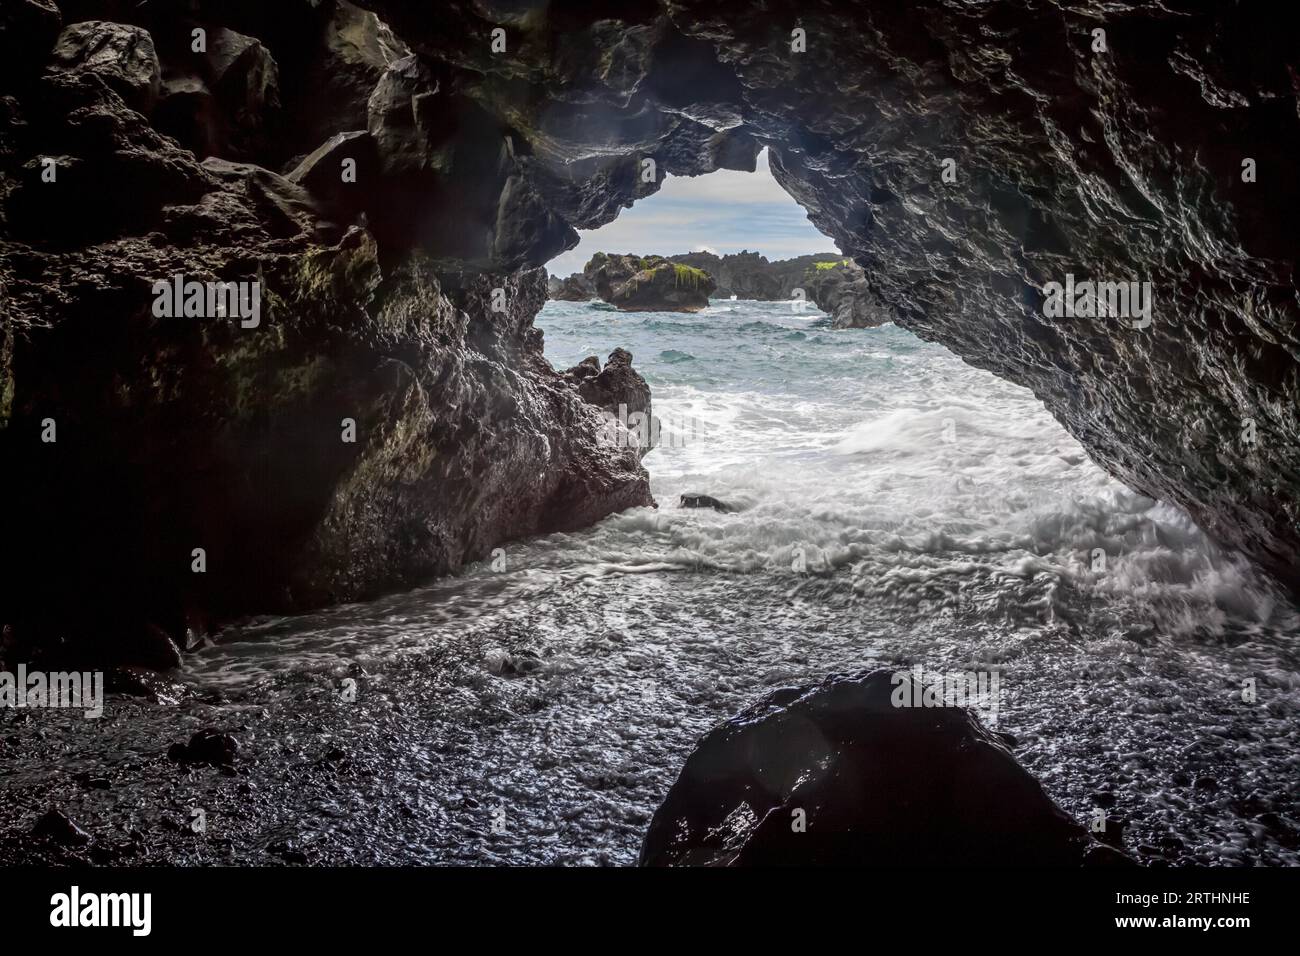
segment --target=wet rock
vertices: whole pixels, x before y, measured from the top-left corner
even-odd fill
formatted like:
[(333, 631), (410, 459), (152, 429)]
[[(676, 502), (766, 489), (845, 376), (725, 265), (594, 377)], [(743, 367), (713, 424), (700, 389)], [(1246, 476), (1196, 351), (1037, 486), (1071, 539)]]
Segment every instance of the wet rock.
[(33, 829), (32, 836), (38, 839), (46, 839), (63, 846), (78, 847), (88, 844), (91, 840), (90, 834), (83, 830), (69, 817), (58, 808), (52, 808), (40, 818)]
[(111, 789), (112, 784), (109, 778), (87, 772), (82, 772), (73, 776), (77, 783), (89, 789), (98, 790), (104, 790)]
[(597, 252), (584, 268), (583, 273), (602, 300), (624, 311), (664, 311), (695, 312), (708, 306), (709, 296), (717, 286), (713, 278), (701, 270), (656, 256), (612, 255)]
[(232, 735), (206, 728), (194, 733), (188, 744), (176, 743), (169, 748), (167, 755), (170, 761), (185, 764), (207, 764), (220, 767), (232, 767), (238, 756), (240, 748), (238, 742)]
[(166, 677), (154, 670), (136, 666), (124, 666), (110, 668), (105, 674), (105, 687), (108, 692), (144, 698), (154, 703), (175, 704), (185, 698), (190, 692), (186, 685)]
[(120, 95), (129, 107), (146, 115), (152, 112), (161, 88), (161, 68), (150, 33), (140, 27), (103, 21), (87, 21), (69, 25), (58, 35), (48, 69), (55, 74), (80, 73), (94, 74)]
[(490, 673), (500, 675), (507, 673), (512, 665), (511, 655), (503, 648), (491, 648), (484, 653), (483, 661), (485, 669)]
[(1090, 799), (1095, 806), (1105, 809), (1110, 809), (1116, 806), (1117, 802), (1117, 798), (1113, 792), (1107, 791), (1100, 791), (1090, 794)]
[(287, 863), (294, 864), (305, 864), (309, 863), (309, 857), (303, 850), (299, 849), (290, 840), (277, 840), (267, 845), (267, 852), (279, 857)]
[(601, 410), (609, 421), (615, 419), (630, 430), (626, 440), (635, 444), (640, 456), (647, 453), (658, 444), (657, 424), (654, 420), (650, 388), (643, 378), (632, 366), (633, 354), (620, 347), (611, 352), (603, 369), (594, 355), (562, 374), (574, 385), (584, 401)]
[(576, 273), (566, 278), (551, 277), (548, 281), (548, 297), (553, 300), (583, 302), (592, 300), (597, 296), (595, 287), (587, 277), (581, 273)]
[(820, 309), (830, 315), (833, 326), (838, 329), (875, 327), (893, 320), (873, 292), (863, 269), (851, 260), (843, 259), (832, 263), (813, 264), (804, 274), (803, 284), (807, 297)]
[(731, 513), (738, 510), (735, 506), (708, 495), (697, 493), (688, 493), (680, 495), (680, 506), (684, 508), (711, 508), (722, 513)]
[(965, 709), (896, 707), (894, 672), (882, 670), (856, 677), (831, 677), (818, 686), (778, 690), (702, 737), (649, 827), (641, 853), (641, 865), (861, 865), (896, 866), (1083, 865), (1089, 849), (1098, 846), (1085, 829), (1063, 812), (981, 723)]

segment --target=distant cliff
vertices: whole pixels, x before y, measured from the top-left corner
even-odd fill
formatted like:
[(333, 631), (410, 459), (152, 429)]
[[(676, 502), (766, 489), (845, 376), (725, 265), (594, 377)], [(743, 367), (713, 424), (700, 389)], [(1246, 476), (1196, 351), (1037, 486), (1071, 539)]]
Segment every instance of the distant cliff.
[[(806, 300), (830, 315), (835, 328), (875, 327), (892, 319), (871, 291), (863, 269), (851, 260), (836, 253), (815, 254), (771, 262), (759, 253), (747, 251), (721, 256), (711, 252), (695, 252), (665, 257), (596, 254), (581, 272), (564, 279), (551, 276), (548, 286), (549, 298), (566, 301), (587, 301), (600, 297), (622, 309), (642, 310), (652, 307), (678, 311), (684, 291), (679, 277), (664, 269), (661, 283), (653, 284), (647, 271), (636, 281), (628, 281), (646, 265), (681, 265), (707, 274), (716, 285), (707, 293), (714, 297), (783, 302), (796, 298), (799, 289)], [(697, 283), (689, 283), (690, 310), (701, 308), (701, 288)], [(654, 293), (655, 289), (666, 290), (667, 298)], [(615, 277), (620, 291), (615, 293)]]
[(668, 257), (671, 261), (690, 265), (710, 273), (717, 283), (716, 297), (774, 301), (784, 301), (792, 298), (794, 289), (801, 287), (805, 272), (814, 264), (820, 262), (839, 262), (845, 258), (839, 253), (814, 254), (785, 260), (770, 261), (758, 252), (742, 251), (741, 253), (722, 256), (709, 252), (696, 252)]
[[(716, 281), (713, 297), (776, 301), (785, 301), (792, 298), (795, 289), (801, 287), (807, 270), (817, 263), (838, 263), (845, 259), (840, 253), (823, 253), (773, 261), (756, 252), (743, 251), (739, 253), (720, 256), (711, 252), (695, 252), (664, 257), (670, 262), (690, 266), (708, 273)], [(549, 283), (550, 298), (571, 301), (586, 301), (599, 296), (591, 279), (590, 262), (585, 270), (563, 279), (552, 277)]]

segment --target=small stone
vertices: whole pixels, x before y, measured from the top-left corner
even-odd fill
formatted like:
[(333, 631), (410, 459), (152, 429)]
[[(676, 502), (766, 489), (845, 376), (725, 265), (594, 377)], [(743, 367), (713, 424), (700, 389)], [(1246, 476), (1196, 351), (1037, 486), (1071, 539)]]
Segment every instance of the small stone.
[(33, 829), (32, 834), (35, 838), (47, 839), (64, 846), (83, 846), (91, 841), (91, 836), (60, 810), (52, 808), (39, 820)]

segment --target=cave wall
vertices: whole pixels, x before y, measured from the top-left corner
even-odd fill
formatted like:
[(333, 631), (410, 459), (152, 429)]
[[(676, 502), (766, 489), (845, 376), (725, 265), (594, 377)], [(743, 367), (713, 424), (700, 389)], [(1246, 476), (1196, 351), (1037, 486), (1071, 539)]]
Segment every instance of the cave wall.
[[(941, 342), (969, 362), (1030, 388), (1102, 466), (1136, 490), (1181, 505), (1212, 536), (1248, 554), (1290, 586), (1297, 586), (1298, 511), (1296, 223), (1300, 200), (1296, 170), (1300, 49), (1273, 7), (1220, 0), (1120, 3), (1054, 0), (908, 0), (904, 2), (694, 2), (565, 5), (537, 3), (454, 4), (437, 14), (394, 0), (365, 0), (421, 55), (455, 67), (486, 108), (515, 120), (540, 163), (561, 162), (578, 179), (589, 154), (662, 155), (637, 132), (653, 124), (644, 116), (683, 117), (770, 148), (772, 172), (818, 227), (865, 268), (881, 307), (920, 337)], [(1086, 280), (1151, 283), (1152, 319), (1044, 316), (1044, 285)], [(589, 228), (604, 221), (611, 205), (588, 197), (616, 184), (597, 178), (578, 190), (584, 201), (558, 205), (568, 223)], [(488, 35), (497, 25), (506, 31), (508, 52), (492, 53)], [(678, 136), (666, 153), (677, 166), (689, 137)], [(801, 29), (804, 52), (791, 49)]]
[[(1268, 9), (1220, 1), (1127, 4), (1030, 0), (879, 2), (479, 2), (182, 0), (144, 6), (119, 0), (13, 0), (0, 11), (0, 488), (7, 508), (5, 621), (36, 622), (51, 609), (181, 633), (198, 619), (362, 597), (448, 571), (509, 537), (582, 524), (650, 497), (636, 453), (599, 445), (597, 411), (545, 362), (532, 317), (545, 298), (542, 264), (674, 175), (752, 168), (765, 145), (777, 180), (866, 272), (879, 305), (906, 327), (1033, 391), (1103, 466), (1133, 487), (1184, 506), (1205, 529), (1296, 586), (1296, 222), (1297, 49)], [(151, 282), (174, 273), (265, 284), (262, 325), (160, 321), (150, 314)], [(1147, 328), (1114, 318), (1046, 318), (1042, 288), (1067, 277), (1151, 282), (1155, 313)], [(194, 539), (216, 543), (203, 577), (189, 570)], [(364, 438), (351, 446), (337, 441), (341, 417), (356, 417)], [(57, 445), (39, 441), (45, 418), (60, 422)], [(43, 159), (57, 159), (58, 185), (42, 181)], [(189, 43), (196, 28), (209, 39), (201, 55)]]

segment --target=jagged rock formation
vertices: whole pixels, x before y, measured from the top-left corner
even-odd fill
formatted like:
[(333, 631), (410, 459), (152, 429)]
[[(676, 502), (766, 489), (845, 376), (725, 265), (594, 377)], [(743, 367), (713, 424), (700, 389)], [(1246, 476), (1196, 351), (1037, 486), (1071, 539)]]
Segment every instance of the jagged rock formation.
[(817, 262), (841, 261), (844, 257), (840, 254), (826, 253), (772, 261), (759, 253), (747, 251), (721, 256), (708, 252), (696, 252), (670, 256), (671, 261), (687, 264), (703, 270), (713, 276), (718, 286), (715, 295), (720, 298), (748, 299), (762, 301), (789, 301), (795, 294), (794, 290), (801, 287), (807, 270)]
[[(603, 411), (545, 361), (533, 317), (546, 299), (544, 269), (488, 274), (377, 238), (364, 219), (382, 221), (385, 193), (376, 170), (386, 158), (399, 166), (409, 147), (399, 113), (376, 96), (370, 114), (377, 135), (342, 133), (320, 147), (287, 178), (261, 166), (195, 153), (214, 149), (245, 156), (267, 125), (236, 102), (214, 98), (212, 124), (189, 126), (188, 149), (151, 124), (152, 79), (202, 70), (232, 29), (207, 19), (208, 54), (174, 64), (148, 37), (190, 28), (161, 16), (145, 25), (92, 22), (64, 28), (48, 69), (5, 80), (0, 158), (3, 234), (0, 238), (0, 499), (7, 503), (5, 585), (0, 605), (7, 654), (59, 662), (169, 665), (188, 634), (246, 612), (298, 609), (376, 594), (453, 570), (512, 537), (587, 525), (613, 511), (652, 503), (637, 450), (605, 443)], [(158, 304), (175, 279), (257, 284), (257, 294), (230, 301), (258, 309), (165, 318)], [(626, 363), (615, 363), (620, 387), (649, 408), (648, 387)], [(355, 185), (341, 174), (344, 158), (358, 161)], [(275, 48), (263, 46), (252, 61), (266, 65)], [(258, 67), (243, 70), (246, 79), (270, 75)], [(273, 154), (302, 152), (281, 141)]]
[(548, 281), (548, 298), (564, 301), (589, 301), (596, 298), (596, 290), (588, 278), (581, 273), (576, 273), (566, 278), (551, 277)]
[(831, 316), (832, 325), (836, 328), (871, 328), (891, 321), (891, 316), (882, 306), (872, 290), (863, 269), (851, 260), (840, 260), (835, 262), (810, 265), (800, 282), (807, 299)]
[[(117, 606), (168, 607), (170, 631), (191, 604), (247, 609), (360, 595), (450, 567), (505, 536), (579, 522), (648, 497), (638, 463), (597, 447), (594, 411), (544, 363), (530, 321), (546, 290), (538, 267), (673, 175), (748, 168), (767, 145), (774, 175), (836, 244), (865, 269), (881, 305), (902, 325), (1035, 392), (1100, 463), (1133, 487), (1184, 506), (1208, 532), (1248, 553), (1291, 585), (1300, 584), (1300, 420), (1294, 226), (1300, 203), (1293, 162), (1300, 146), (1294, 45), (1267, 8), (1212, 0), (1160, 5), (934, 0), (905, 4), (732, 3), (728, 0), (526, 5), (359, 0), (375, 14), (330, 103), (313, 86), (340, 61), (329, 31), (363, 14), (327, 0), (199, 0), (181, 7), (114, 0), (11, 0), (0, 13), (0, 453), (6, 521), (6, 598), (43, 608), (82, 606), (103, 625)], [(154, 321), (149, 283), (181, 271), (198, 279), (265, 282), (260, 335), (231, 322)], [(1151, 282), (1153, 321), (1044, 315), (1044, 285), (1068, 278)], [(158, 101), (144, 45), (120, 30), (54, 57), (61, 30), (87, 20), (146, 29), (160, 63)], [(188, 570), (196, 534), (214, 539), (205, 576)], [(358, 443), (337, 441), (340, 418), (357, 418)], [(44, 418), (58, 422), (58, 444), (39, 441)], [(193, 54), (195, 28), (206, 29), (208, 59)]]
[(690, 266), (676, 263), (659, 256), (612, 255), (601, 252), (592, 257), (582, 272), (602, 300), (624, 311), (664, 311), (695, 312), (708, 306), (709, 297), (715, 288), (714, 280), (706, 273)]
[(818, 686), (780, 689), (703, 736), (652, 820), (641, 851), (641, 865), (798, 865), (908, 867), (959, 866), (1063, 866), (1127, 864), (1126, 856), (1096, 841), (1050, 799), (1039, 784), (969, 710), (958, 706), (917, 706), (927, 689), (906, 671), (897, 682), (889, 669), (855, 677), (831, 677)]
[(643, 377), (632, 368), (632, 354), (618, 347), (610, 355), (602, 370), (598, 357), (592, 356), (563, 373), (584, 400), (602, 411), (606, 420), (605, 439), (615, 445), (635, 447), (642, 456), (655, 448), (658, 430), (654, 425), (651, 391)]

